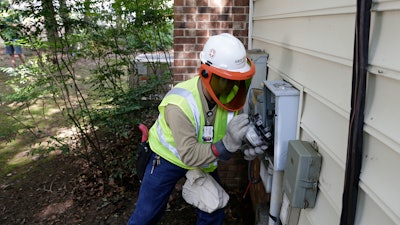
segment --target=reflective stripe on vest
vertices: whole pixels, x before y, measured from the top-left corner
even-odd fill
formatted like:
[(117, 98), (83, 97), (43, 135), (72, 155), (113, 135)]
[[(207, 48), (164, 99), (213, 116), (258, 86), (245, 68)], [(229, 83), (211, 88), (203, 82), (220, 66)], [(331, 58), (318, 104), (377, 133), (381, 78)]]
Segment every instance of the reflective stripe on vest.
[(175, 88), (168, 92), (166, 96), (173, 94), (179, 95), (185, 98), (189, 104), (190, 107), (193, 115), (194, 115), (196, 126), (196, 136), (199, 132), (200, 126), (200, 111), (196, 103), (196, 101), (193, 95), (190, 91), (183, 88), (175, 87), (177, 88)]
[[(192, 113), (193, 113), (196, 125), (196, 136), (198, 136), (200, 127), (200, 115), (198, 107), (194, 98), (194, 97), (191, 92), (185, 89), (181, 88), (175, 88), (168, 92), (166, 96), (173, 94), (179, 95), (185, 98), (188, 102), (190, 106)], [(159, 120), (161, 116), (160, 114), (156, 122), (157, 131), (158, 137), (162, 145), (168, 149), (170, 151), (180, 160), (181, 160), (181, 156), (179, 154), (177, 149), (173, 146), (168, 143), (164, 137), (161, 126), (159, 123)], [(228, 112), (227, 120), (227, 124), (233, 118), (235, 113), (233, 112)], [(207, 165), (203, 165), (202, 167), (208, 167), (208, 163)], [(216, 162), (214, 162), (214, 165), (216, 165)]]

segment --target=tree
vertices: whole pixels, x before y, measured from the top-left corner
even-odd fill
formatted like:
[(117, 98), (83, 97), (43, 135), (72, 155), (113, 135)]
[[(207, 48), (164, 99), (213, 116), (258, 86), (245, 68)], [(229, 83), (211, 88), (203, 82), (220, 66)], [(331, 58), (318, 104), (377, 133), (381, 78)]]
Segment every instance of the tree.
[[(61, 148), (66, 152), (73, 152), (83, 157), (94, 170), (100, 170), (104, 177), (120, 177), (131, 176), (134, 171), (135, 146), (134, 142), (119, 152), (104, 143), (120, 143), (121, 139), (132, 137), (137, 124), (146, 119), (148, 109), (155, 111), (158, 100), (142, 101), (150, 96), (159, 96), (165, 94), (168, 84), (172, 84), (172, 75), (169, 66), (156, 61), (149, 63), (150, 73), (147, 78), (147, 82), (133, 87), (128, 85), (128, 79), (139, 79), (136, 55), (152, 52), (168, 55), (172, 47), (173, 17), (172, 5), (160, 0), (131, 1), (119, 0), (112, 2), (101, 0), (68, 2), (64, 0), (55, 1), (43, 0), (34, 2), (26, 0), (18, 0), (13, 3), (23, 5), (23, 8), (16, 8), (13, 12), (2, 6), (1, 11), (13, 15), (17, 14), (23, 18), (20, 26), (27, 41), (25, 47), (35, 52), (28, 63), (15, 69), (1, 67), (2, 71), (8, 73), (10, 77), (8, 83), (15, 91), (1, 99), (2, 103), (15, 103), (22, 106), (17, 111), (7, 112), (10, 117), (17, 121), (36, 138), (46, 136), (51, 138), (50, 144), (37, 149), (33, 152), (46, 152)], [(71, 139), (78, 140), (76, 148), (66, 140), (45, 133), (37, 122), (37, 115), (29, 113), (33, 105), (37, 106), (40, 101), (43, 110), (50, 106), (50, 99), (75, 129), (75, 136)], [(84, 62), (90, 62), (91, 66), (84, 75), (78, 69)], [(165, 74), (154, 74), (160, 66), (168, 66)], [(31, 115), (29, 120), (20, 119), (21, 112)], [(100, 133), (108, 133), (100, 137)]]

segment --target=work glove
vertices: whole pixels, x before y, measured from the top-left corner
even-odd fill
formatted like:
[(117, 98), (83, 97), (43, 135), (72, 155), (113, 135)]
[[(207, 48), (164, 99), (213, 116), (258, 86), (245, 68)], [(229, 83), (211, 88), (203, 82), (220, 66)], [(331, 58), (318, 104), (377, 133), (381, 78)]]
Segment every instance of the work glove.
[(254, 147), (250, 147), (246, 149), (245, 148), (243, 152), (244, 154), (244, 159), (250, 161), (250, 160), (254, 160), (258, 155), (262, 155), (268, 149), (268, 145), (262, 145), (260, 146)]
[(236, 152), (242, 146), (242, 142), (245, 135), (248, 129), (249, 120), (247, 114), (241, 114), (232, 118), (232, 120), (228, 123), (225, 136), (222, 139), (211, 146), (212, 151), (215, 156), (222, 160), (227, 160), (231, 157), (232, 153)]
[(245, 160), (254, 160), (257, 156), (258, 155), (262, 155), (267, 150), (270, 143), (265, 143), (265, 142), (261, 136), (256, 132), (254, 127), (253, 126), (249, 126), (245, 136), (246, 143), (240, 148), (243, 150)]

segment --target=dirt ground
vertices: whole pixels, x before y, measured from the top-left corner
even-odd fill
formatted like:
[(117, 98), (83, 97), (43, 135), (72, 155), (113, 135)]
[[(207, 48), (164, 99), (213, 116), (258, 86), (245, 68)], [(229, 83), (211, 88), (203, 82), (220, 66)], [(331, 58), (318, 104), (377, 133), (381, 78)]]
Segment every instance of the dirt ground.
[[(113, 190), (102, 190), (98, 183), (87, 180), (85, 176), (83, 164), (73, 157), (58, 155), (47, 159), (43, 159), (17, 169), (13, 172), (0, 179), (0, 224), (14, 225), (29, 224), (79, 224), (83, 225), (96, 224), (108, 224), (113, 225), (126, 224), (130, 215), (134, 209), (139, 187), (138, 182), (122, 195), (112, 195)], [(196, 223), (196, 213), (194, 208), (184, 202), (180, 191), (175, 190), (171, 197), (171, 201), (162, 220), (159, 224), (186, 225)], [(252, 224), (252, 218), (248, 216), (252, 206), (247, 199), (241, 199), (241, 193), (229, 192), (231, 198), (226, 209), (225, 224)]]
[[(97, 224), (102, 225), (122, 225), (126, 223), (134, 209), (140, 184), (134, 182), (126, 188), (121, 190), (117, 185), (105, 188), (102, 181), (87, 175), (87, 168), (83, 162), (76, 157), (58, 154), (45, 158), (38, 159), (25, 165), (16, 167), (9, 173), (0, 178), (0, 224), (5, 225), (41, 224), (46, 225), (61, 224), (70, 225), (74, 224), (87, 225)], [(230, 200), (226, 209), (225, 225), (239, 225), (254, 224), (250, 198), (242, 198), (244, 190), (227, 190)], [(187, 225), (196, 223), (196, 209), (185, 203), (178, 186), (173, 194), (165, 214), (159, 225)], [(3, 64), (9, 61), (2, 48), (0, 54)]]

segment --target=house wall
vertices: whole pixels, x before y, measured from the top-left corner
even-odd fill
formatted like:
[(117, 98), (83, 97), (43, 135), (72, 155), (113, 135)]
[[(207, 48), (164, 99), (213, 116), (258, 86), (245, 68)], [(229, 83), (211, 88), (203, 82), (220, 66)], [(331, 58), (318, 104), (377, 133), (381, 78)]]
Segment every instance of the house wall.
[[(285, 79), (301, 91), (298, 131), (298, 138), (307, 141), (315, 141), (323, 158), (321, 173), (319, 180), (319, 190), (315, 208), (301, 210), (299, 221), (300, 225), (339, 224), (341, 211), (347, 148), (352, 78), (352, 70), (356, 1), (343, 0), (331, 1), (308, 0), (304, 1), (288, 0), (256, 0), (254, 3), (252, 37), (252, 48), (261, 49), (269, 54), (268, 65), (269, 70), (268, 79)], [(399, 61), (400, 57), (400, 1), (380, 0), (373, 3), (372, 12), (367, 90), (365, 113), (363, 159), (359, 187), (359, 196), (356, 219), (356, 224), (400, 224), (400, 179), (396, 176), (400, 170), (400, 103), (400, 65)]]

